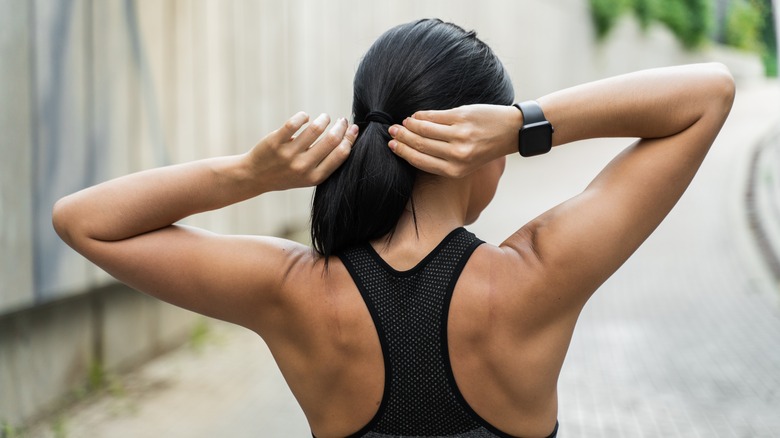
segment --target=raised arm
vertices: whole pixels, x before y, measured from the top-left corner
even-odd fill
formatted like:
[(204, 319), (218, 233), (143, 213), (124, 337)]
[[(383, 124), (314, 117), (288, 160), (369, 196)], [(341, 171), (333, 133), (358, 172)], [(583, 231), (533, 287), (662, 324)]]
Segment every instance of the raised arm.
[(537, 99), (552, 119), (557, 132), (553, 135), (554, 145), (561, 145), (578, 140), (603, 137), (635, 137), (650, 139), (666, 137), (682, 133), (703, 118), (715, 117), (713, 126), (704, 121), (712, 135), (709, 141), (703, 138), (699, 142), (681, 148), (708, 148), (729, 112), (734, 94), (734, 82), (726, 67), (721, 64), (710, 63), (646, 70), (610, 78), (566, 89)]
[(309, 119), (300, 112), (286, 122), (284, 126), (268, 135), (246, 154), (208, 159), (135, 173), (88, 188), (59, 200), (53, 208), (53, 224), (60, 237), (77, 251), (121, 281), (137, 289), (179, 306), (207, 315), (247, 326), (254, 324), (262, 309), (274, 302), (274, 294), (294, 245), (277, 239), (242, 236), (221, 236), (192, 228), (172, 224), (190, 215), (216, 209), (254, 197), (269, 191), (313, 185), (324, 179), (348, 156), (357, 128), (340, 119), (327, 134), (318, 140), (330, 121), (325, 114), (314, 121), (296, 137), (292, 137)]
[[(703, 64), (642, 71), (586, 84), (556, 92), (537, 99), (554, 128), (553, 145), (560, 145), (578, 140), (599, 137), (641, 137), (610, 162), (581, 194), (542, 214), (507, 239), (502, 246), (519, 254), (533, 254), (535, 271), (564, 298), (563, 302), (579, 307), (642, 243), (668, 213), (686, 189), (728, 115), (734, 95), (734, 83), (726, 68), (718, 64)], [(389, 147), (419, 168), (434, 173), (458, 177), (467, 174), (488, 161), (517, 151), (517, 131), (522, 124), (522, 115), (513, 107), (474, 105), (446, 111), (427, 111), (418, 113), (391, 131), (395, 138)]]

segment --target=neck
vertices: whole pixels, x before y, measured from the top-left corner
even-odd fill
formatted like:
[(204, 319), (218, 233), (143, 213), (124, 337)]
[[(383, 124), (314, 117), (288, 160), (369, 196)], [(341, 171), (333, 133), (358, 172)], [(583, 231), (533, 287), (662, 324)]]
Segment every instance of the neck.
[(392, 235), (372, 242), (375, 249), (386, 261), (397, 269), (406, 269), (413, 266), (433, 249), (451, 231), (466, 224), (469, 200), (469, 179), (448, 179), (425, 175), (420, 175), (413, 191), (412, 199), (399, 220)]

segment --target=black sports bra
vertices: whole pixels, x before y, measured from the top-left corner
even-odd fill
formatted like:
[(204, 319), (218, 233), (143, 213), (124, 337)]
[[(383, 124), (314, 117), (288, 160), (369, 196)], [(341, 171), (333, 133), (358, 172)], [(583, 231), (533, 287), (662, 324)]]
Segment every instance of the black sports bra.
[[(383, 354), (385, 369), (385, 387), (382, 401), (374, 418), (350, 438), (432, 437), (477, 438), (512, 437), (491, 425), (472, 410), (457, 387), (449, 359), (447, 336), (448, 310), (455, 285), (466, 263), (473, 252), (483, 242), (462, 227), (450, 233), (434, 250), (412, 269), (405, 271), (397, 271), (384, 262), (369, 244), (352, 248), (339, 255), (365, 301), (377, 330)], [(548, 438), (556, 438), (558, 423)]]

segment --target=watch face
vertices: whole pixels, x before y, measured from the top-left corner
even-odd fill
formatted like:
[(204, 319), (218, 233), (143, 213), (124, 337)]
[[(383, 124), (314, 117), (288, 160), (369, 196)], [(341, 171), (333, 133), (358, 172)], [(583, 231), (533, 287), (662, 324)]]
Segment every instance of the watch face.
[(552, 125), (548, 122), (543, 122), (526, 126), (520, 131), (520, 154), (525, 157), (543, 154), (550, 151), (552, 144), (551, 138), (553, 131)]

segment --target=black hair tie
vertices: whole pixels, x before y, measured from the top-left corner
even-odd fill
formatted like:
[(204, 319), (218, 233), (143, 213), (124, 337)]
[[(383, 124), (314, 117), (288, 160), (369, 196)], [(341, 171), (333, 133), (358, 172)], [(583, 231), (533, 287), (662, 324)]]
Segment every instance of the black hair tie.
[(381, 111), (370, 111), (364, 119), (365, 123), (371, 122), (375, 122), (388, 125), (394, 125), (393, 117), (389, 114), (385, 112)]

